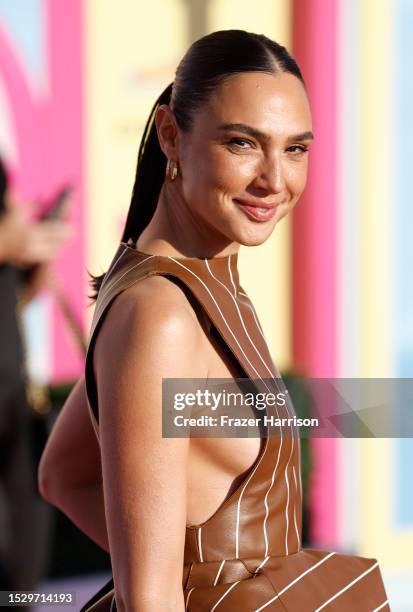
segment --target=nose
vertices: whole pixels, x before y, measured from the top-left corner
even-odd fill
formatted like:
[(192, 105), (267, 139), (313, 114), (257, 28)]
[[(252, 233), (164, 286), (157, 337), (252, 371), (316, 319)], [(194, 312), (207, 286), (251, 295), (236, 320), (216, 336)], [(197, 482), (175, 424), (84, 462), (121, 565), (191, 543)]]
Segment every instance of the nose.
[(281, 160), (278, 155), (274, 155), (263, 160), (258, 171), (255, 183), (256, 187), (264, 190), (269, 193), (281, 193), (285, 188), (285, 178)]

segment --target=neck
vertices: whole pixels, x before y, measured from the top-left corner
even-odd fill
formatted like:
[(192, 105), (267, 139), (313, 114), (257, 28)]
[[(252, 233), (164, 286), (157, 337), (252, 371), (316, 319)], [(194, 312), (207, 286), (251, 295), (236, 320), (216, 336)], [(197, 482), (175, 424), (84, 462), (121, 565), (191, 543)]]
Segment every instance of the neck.
[(136, 245), (137, 249), (149, 253), (172, 256), (197, 257), (210, 257), (223, 256), (238, 253), (239, 244), (231, 241), (210, 226), (206, 225), (204, 221), (191, 210), (179, 190), (174, 183), (164, 183), (160, 194), (155, 212), (149, 224), (139, 237)]

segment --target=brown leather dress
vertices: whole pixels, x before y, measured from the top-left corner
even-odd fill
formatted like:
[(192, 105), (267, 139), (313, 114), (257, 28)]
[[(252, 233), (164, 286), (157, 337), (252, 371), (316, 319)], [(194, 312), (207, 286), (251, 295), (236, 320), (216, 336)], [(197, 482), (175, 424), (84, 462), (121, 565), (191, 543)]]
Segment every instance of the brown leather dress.
[[(183, 574), (185, 609), (189, 612), (237, 612), (280, 611), (315, 612), (321, 610), (342, 612), (359, 611), (390, 610), (378, 563), (375, 559), (310, 548), (301, 548), (302, 493), (300, 467), (300, 437), (292, 427), (288, 434), (268, 435), (268, 428), (259, 455), (245, 478), (209, 519), (200, 525), (186, 527), (186, 534)], [(91, 415), (97, 434), (98, 404), (92, 364), (93, 347), (101, 324), (113, 300), (125, 289), (135, 283), (155, 274), (176, 279), (187, 288), (205, 315), (211, 332), (214, 327), (222, 342), (235, 358), (247, 377), (257, 382), (257, 388), (287, 391), (270, 354), (253, 305), (239, 282), (236, 255), (212, 258), (180, 258), (145, 254), (128, 245), (121, 243), (99, 293), (93, 320), (86, 364), (86, 382)], [(111, 584), (82, 610), (116, 610)], [(294, 406), (288, 401), (282, 414), (279, 406), (266, 406), (266, 414), (278, 417), (294, 416)]]

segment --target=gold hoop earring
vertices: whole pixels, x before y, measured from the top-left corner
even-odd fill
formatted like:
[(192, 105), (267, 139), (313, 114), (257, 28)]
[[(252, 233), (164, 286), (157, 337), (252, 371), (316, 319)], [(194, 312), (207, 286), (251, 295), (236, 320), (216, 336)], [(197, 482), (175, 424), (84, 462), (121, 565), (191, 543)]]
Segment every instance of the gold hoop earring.
[(166, 175), (171, 181), (175, 180), (178, 174), (178, 166), (177, 162), (172, 161), (168, 159), (166, 169)]

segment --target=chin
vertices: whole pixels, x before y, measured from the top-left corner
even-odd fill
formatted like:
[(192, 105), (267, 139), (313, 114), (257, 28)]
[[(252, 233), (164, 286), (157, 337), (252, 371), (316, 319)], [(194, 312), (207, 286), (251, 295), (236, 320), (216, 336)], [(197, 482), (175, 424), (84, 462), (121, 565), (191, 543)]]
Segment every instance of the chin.
[(235, 241), (244, 246), (258, 246), (264, 243), (271, 235), (277, 223), (272, 223), (265, 226), (262, 224), (255, 224), (251, 227), (243, 227), (237, 228), (237, 231), (235, 231)]
[(258, 246), (264, 243), (269, 238), (267, 237), (260, 239), (257, 237), (258, 238), (239, 239), (238, 241), (241, 245), (249, 247)]

